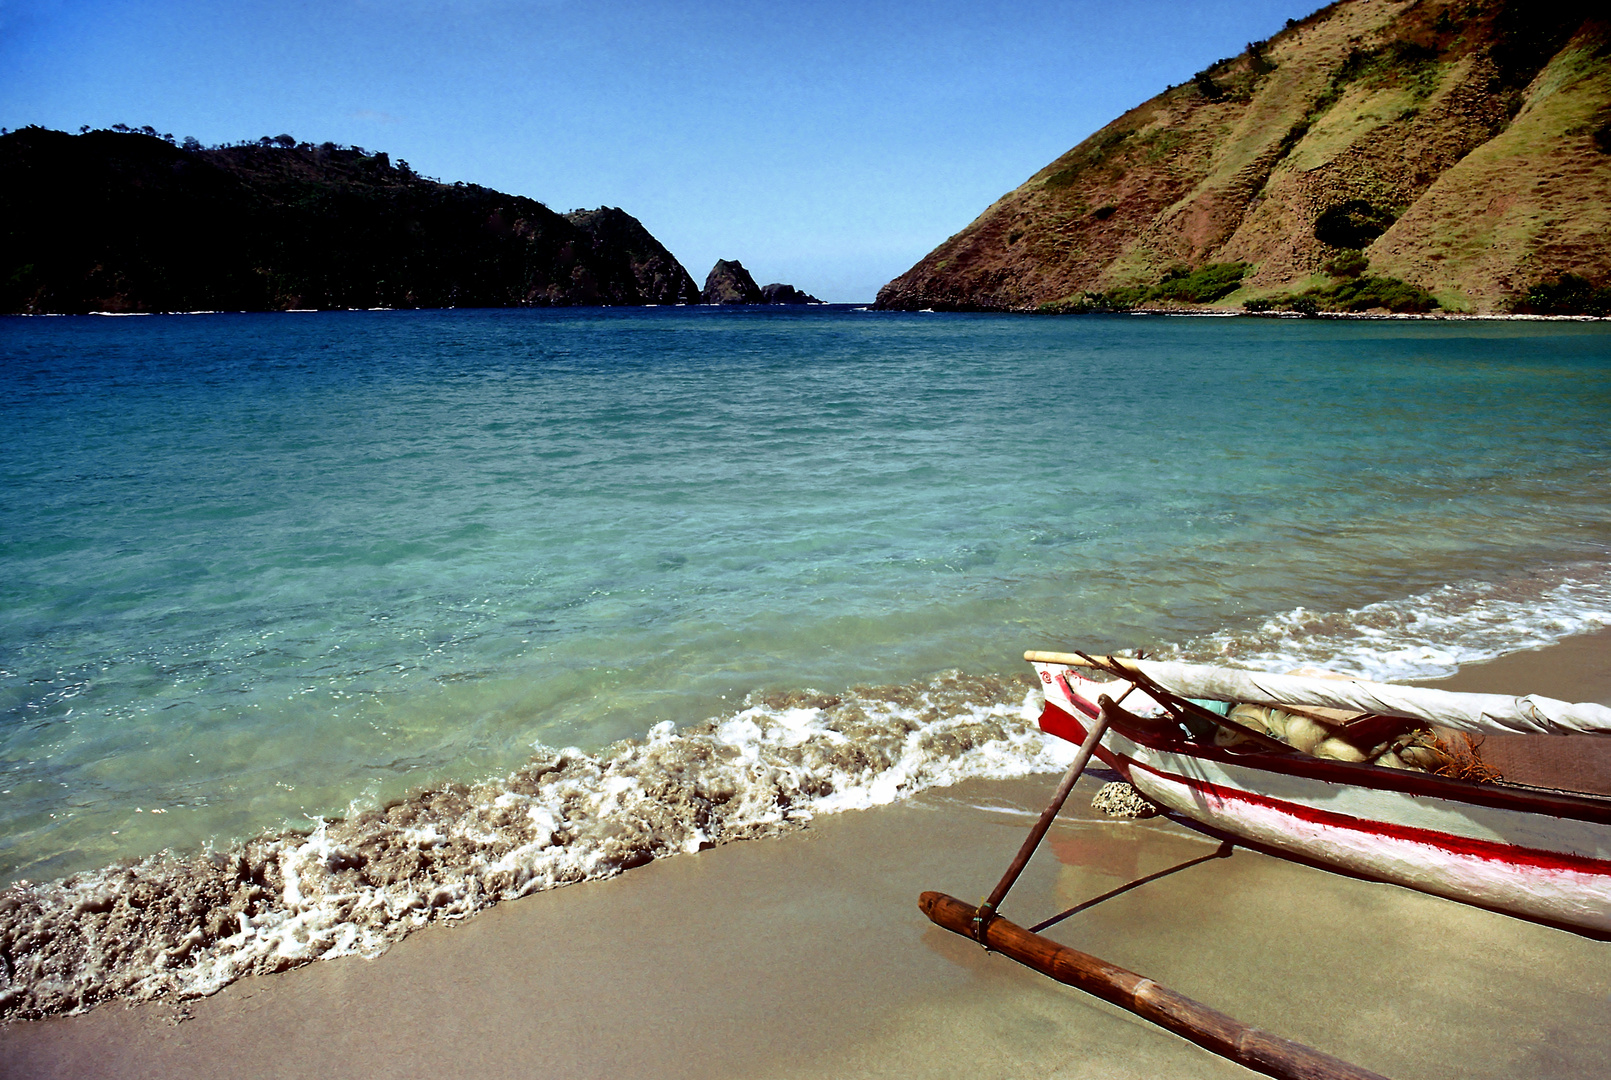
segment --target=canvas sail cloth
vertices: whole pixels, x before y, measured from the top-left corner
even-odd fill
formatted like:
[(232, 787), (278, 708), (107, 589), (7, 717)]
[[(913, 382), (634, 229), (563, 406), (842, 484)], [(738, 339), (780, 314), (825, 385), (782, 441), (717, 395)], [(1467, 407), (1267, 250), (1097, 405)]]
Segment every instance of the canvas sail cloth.
[(1326, 707), (1416, 719), (1464, 731), (1487, 734), (1571, 735), (1580, 734), (1611, 736), (1611, 708), (1592, 703), (1574, 704), (1534, 695), (1522, 697), (1444, 691), (1357, 680), (1274, 674), (1161, 661), (1139, 661), (1115, 657), (1114, 662), (1134, 667), (1163, 688), (1179, 696), (1273, 706)]

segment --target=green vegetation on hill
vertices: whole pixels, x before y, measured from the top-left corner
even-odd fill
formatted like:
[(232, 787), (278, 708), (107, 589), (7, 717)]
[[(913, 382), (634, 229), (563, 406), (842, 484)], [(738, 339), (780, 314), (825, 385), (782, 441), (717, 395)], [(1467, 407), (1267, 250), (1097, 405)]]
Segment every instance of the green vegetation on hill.
[(1114, 289), (1101, 293), (1089, 293), (1040, 305), (1036, 311), (1047, 314), (1081, 313), (1095, 311), (1127, 311), (1151, 303), (1211, 303), (1235, 291), (1250, 268), (1246, 263), (1236, 262), (1207, 265), (1194, 270), (1184, 266), (1172, 267), (1158, 282), (1147, 286), (1132, 286)]
[(1313, 233), (1322, 243), (1334, 248), (1361, 250), (1389, 229), (1398, 215), (1360, 199), (1351, 199), (1332, 206), (1319, 214)]
[(1309, 289), (1297, 294), (1288, 294), (1248, 300), (1243, 303), (1244, 310), (1255, 313), (1276, 310), (1292, 311), (1304, 314), (1315, 314), (1321, 311), (1361, 313), (1376, 310), (1384, 310), (1396, 313), (1425, 313), (1440, 307), (1439, 301), (1425, 290), (1390, 277), (1361, 275), (1340, 280), (1328, 286)]
[(1576, 274), (1566, 273), (1554, 281), (1540, 281), (1515, 303), (1514, 309), (1517, 313), (1536, 314), (1611, 316), (1611, 286), (1596, 287), (1592, 282)]
[(85, 131), (77, 136), (34, 126), (0, 136), (0, 312), (151, 311), (677, 303), (697, 301), (698, 290), (684, 269), (634, 220), (620, 211), (595, 211), (569, 221), (537, 201), (469, 184), (446, 184), (418, 175), (405, 163), (355, 147), (299, 143), (289, 135), (207, 149), (189, 139), (181, 146), (149, 129)]

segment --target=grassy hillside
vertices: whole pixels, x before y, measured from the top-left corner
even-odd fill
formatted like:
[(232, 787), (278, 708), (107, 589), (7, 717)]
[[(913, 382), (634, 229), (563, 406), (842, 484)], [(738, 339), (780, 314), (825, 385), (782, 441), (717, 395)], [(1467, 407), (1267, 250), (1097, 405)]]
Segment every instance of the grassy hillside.
[[(1533, 284), (1569, 272), (1599, 284), (1611, 276), (1611, 22), (1581, 2), (1488, 0), (1341, 0), (1127, 112), (1046, 167), (880, 292), (880, 307), (911, 309), (1077, 310), (1135, 304), (1239, 307), (1248, 300), (1286, 304), (1298, 295), (1321, 307), (1359, 306), (1376, 296), (1478, 312), (1503, 311)], [(1168, 283), (1242, 267), (1234, 289), (1171, 295)]]

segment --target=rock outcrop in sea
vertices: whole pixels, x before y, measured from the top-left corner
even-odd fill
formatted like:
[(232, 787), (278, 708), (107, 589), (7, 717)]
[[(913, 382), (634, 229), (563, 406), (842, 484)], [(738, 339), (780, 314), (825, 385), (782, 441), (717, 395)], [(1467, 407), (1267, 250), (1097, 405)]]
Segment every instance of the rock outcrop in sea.
[(0, 214), (8, 231), (0, 255), (0, 312), (64, 313), (323, 308), (632, 305), (698, 302), (698, 292), (684, 267), (630, 215), (612, 207), (561, 216), (535, 200), (471, 184), (441, 182), (418, 175), (404, 162), (354, 147), (300, 143), (288, 136), (210, 149), (128, 129), (91, 131), (77, 136), (33, 126), (0, 137)]
[(763, 302), (761, 291), (748, 271), (736, 260), (718, 260), (708, 275), (702, 293), (702, 302), (706, 304), (728, 305), (741, 304), (758, 304)]
[(885, 309), (1050, 310), (1205, 305), (1349, 310), (1442, 308), (1456, 311), (1565, 310), (1561, 297), (1587, 296), (1590, 306), (1611, 304), (1611, 22), (1582, 0), (1340, 0), (1132, 109), (1041, 170), (880, 291), (876, 305)]
[(761, 287), (762, 303), (771, 304), (820, 304), (822, 301), (788, 284), (778, 283), (771, 283)]
[(792, 304), (821, 304), (820, 300), (788, 284), (772, 283), (760, 288), (746, 268), (738, 260), (718, 260), (708, 275), (701, 297), (703, 303), (721, 305)]

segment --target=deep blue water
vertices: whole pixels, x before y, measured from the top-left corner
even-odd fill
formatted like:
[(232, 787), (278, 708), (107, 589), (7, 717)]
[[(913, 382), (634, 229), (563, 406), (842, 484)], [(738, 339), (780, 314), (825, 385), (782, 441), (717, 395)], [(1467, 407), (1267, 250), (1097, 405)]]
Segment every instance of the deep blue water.
[(680, 724), (724, 713), (753, 689), (910, 682), (942, 669), (1012, 672), (1024, 647), (1165, 647), (1281, 662), (1327, 660), (1384, 677), (1425, 674), (1611, 621), (1611, 328), (1574, 323), (1356, 322), (1116, 317), (1044, 318), (795, 310), (656, 309), (405, 312), (2, 319), (0, 331), (0, 877), (47, 877), (128, 854), (236, 837), (441, 778), (488, 776), (523, 760), (534, 743), (596, 747), (670, 719)]

